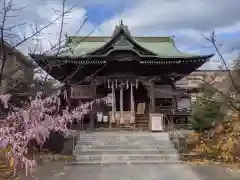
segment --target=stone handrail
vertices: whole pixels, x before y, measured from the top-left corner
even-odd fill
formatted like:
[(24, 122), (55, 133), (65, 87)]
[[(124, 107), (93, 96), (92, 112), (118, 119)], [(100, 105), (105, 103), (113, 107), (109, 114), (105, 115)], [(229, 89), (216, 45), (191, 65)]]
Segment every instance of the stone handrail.
[(175, 146), (175, 147), (179, 153), (180, 153), (185, 150), (186, 150), (187, 146), (184, 135), (179, 132), (178, 133), (179, 127), (189, 127), (185, 124), (179, 124), (177, 125), (172, 122), (168, 119), (167, 118), (168, 122), (168, 129), (169, 137), (172, 142)]

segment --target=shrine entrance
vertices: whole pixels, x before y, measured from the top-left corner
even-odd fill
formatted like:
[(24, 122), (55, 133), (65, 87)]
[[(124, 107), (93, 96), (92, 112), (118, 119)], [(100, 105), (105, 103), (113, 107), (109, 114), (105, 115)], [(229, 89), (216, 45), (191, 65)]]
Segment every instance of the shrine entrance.
[(149, 101), (148, 92), (146, 88), (142, 83), (137, 80), (116, 80), (109, 80), (108, 85), (102, 84), (96, 87), (96, 91), (97, 95), (104, 97), (111, 93), (111, 100), (107, 104), (107, 108), (103, 109), (98, 109), (96, 115), (94, 122), (94, 128), (118, 128), (129, 127), (134, 128), (136, 121), (136, 114), (147, 114)]

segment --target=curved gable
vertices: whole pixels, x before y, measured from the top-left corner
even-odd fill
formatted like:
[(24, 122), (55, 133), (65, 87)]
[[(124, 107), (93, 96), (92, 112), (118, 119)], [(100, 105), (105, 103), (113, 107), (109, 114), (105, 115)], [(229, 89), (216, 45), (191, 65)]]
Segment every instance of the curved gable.
[(139, 44), (133, 39), (128, 31), (126, 31), (126, 29), (124, 25), (120, 25), (120, 27), (116, 27), (116, 28), (113, 35), (111, 39), (103, 45), (97, 49), (87, 54), (90, 55), (103, 55), (108, 53), (109, 51), (114, 50), (134, 50), (143, 55), (151, 55), (155, 56), (157, 55), (153, 52), (144, 47), (143, 47)]

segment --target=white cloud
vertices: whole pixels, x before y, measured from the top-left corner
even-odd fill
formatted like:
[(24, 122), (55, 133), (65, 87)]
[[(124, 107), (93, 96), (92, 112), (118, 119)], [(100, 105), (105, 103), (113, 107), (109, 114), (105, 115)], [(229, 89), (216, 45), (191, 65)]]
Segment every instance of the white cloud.
[(232, 33), (240, 33), (240, 20), (232, 25), (224, 27), (218, 28), (217, 27), (216, 32), (217, 34)]
[[(72, 13), (67, 14), (64, 20), (64, 25), (62, 30), (63, 30), (61, 34), (63, 39), (65, 38), (65, 34), (72, 35), (87, 35), (94, 30), (94, 26), (90, 23), (86, 22), (79, 32), (78, 31), (81, 26), (83, 23), (86, 16), (86, 10), (83, 8), (75, 8), (70, 12)], [(58, 44), (61, 28), (61, 18), (54, 23), (54, 24), (47, 28), (42, 31), (42, 35), (40, 36), (40, 40), (42, 48), (42, 52), (50, 49), (52, 45)], [(45, 20), (45, 23), (41, 26), (43, 26), (53, 21), (59, 17), (59, 15), (54, 13), (53, 9), (57, 10), (55, 9), (61, 10), (62, 6), (61, 2), (55, 1), (49, 1), (42, 5), (37, 8), (38, 17)], [(67, 5), (66, 10), (72, 7), (73, 6)], [(42, 14), (43, 8), (45, 13), (43, 13)]]
[[(26, 24), (21, 27), (22, 31), (28, 36), (32, 35), (32, 28), (36, 23), (38, 27), (43, 27), (53, 20), (57, 18), (58, 15), (54, 14), (54, 10), (59, 9), (57, 10), (62, 10), (62, 0), (21, 0), (21, 2), (18, 0), (13, 0), (14, 7), (18, 8), (26, 6), (23, 10), (15, 12), (14, 15), (18, 15), (15, 18), (7, 19), (7, 23), (9, 27), (17, 24), (20, 22), (25, 22)], [(76, 35), (76, 33), (79, 29), (83, 22), (86, 15), (86, 8), (79, 6), (73, 8), (73, 10), (67, 15), (65, 21), (64, 19), (64, 24), (63, 35), (67, 34), (70, 35)], [(60, 27), (60, 23), (61, 19), (60, 19), (41, 32), (40, 41), (41, 42), (43, 51), (48, 50), (51, 46), (51, 44), (56, 44), (59, 38)], [(37, 41), (32, 40), (37, 38), (33, 36), (33, 38), (23, 44), (16, 48), (18, 48), (24, 52), (24, 54), (28, 54), (30, 48), (34, 49), (35, 47), (34, 43)], [(95, 28), (90, 22), (86, 22), (84, 26), (81, 29), (78, 34), (87, 35), (95, 29)], [(14, 38), (10, 37), (10, 38), (5, 39), (15, 46), (17, 38), (19, 42), (19, 37)], [(23, 36), (21, 31), (19, 31), (19, 27), (15, 28), (13, 33), (19, 36)], [(71, 7), (76, 4), (70, 4), (67, 0), (66, 9), (72, 8)], [(0, 2), (0, 6), (2, 5)]]
[(240, 14), (238, 7), (240, 6), (240, 2), (237, 0), (231, 0), (227, 1), (221, 0), (215, 0), (211, 1), (203, 0), (162, 0), (150, 0), (146, 1), (141, 0), (132, 8), (127, 9), (121, 14), (120, 14), (106, 22), (104, 22), (102, 26), (104, 31), (106, 31), (106, 26), (116, 24), (120, 19), (124, 19), (125, 23), (131, 25), (132, 29), (138, 32), (148, 31), (150, 27), (153, 31), (157, 29), (161, 31), (169, 30), (184, 29), (194, 29), (202, 31), (206, 31), (220, 27), (230, 26), (239, 21), (238, 15)]
[[(91, 0), (87, 1), (79, 0), (68, 0), (67, 2), (69, 7), (74, 4), (78, 5), (66, 21), (67, 24), (64, 29), (64, 33), (66, 32), (70, 35), (74, 35), (87, 13), (86, 5), (94, 5), (105, 4), (106, 8), (110, 8), (115, 12), (119, 12), (118, 10), (119, 2), (127, 3), (124, 10), (112, 17), (108, 17), (108, 20), (102, 23), (92, 35), (111, 35), (115, 26), (119, 23), (121, 19), (124, 20), (124, 24), (128, 25), (133, 35), (148, 36), (175, 36), (176, 45), (180, 50), (190, 52), (207, 54), (206, 53), (214, 52), (213, 48), (206, 48), (209, 44), (201, 35), (201, 33), (207, 33), (213, 30), (216, 30), (217, 39), (219, 43), (223, 45), (221, 49), (225, 56), (230, 59), (234, 51), (238, 51), (240, 48), (240, 39), (232, 37), (226, 38), (225, 39), (224, 34), (240, 34), (240, 13), (239, 9), (240, 5), (240, 0), (211, 0), (153, 0), (114, 0), (116, 1), (107, 0), (95, 1)], [(35, 19), (41, 26), (56, 17), (53, 13), (52, 8), (57, 9), (61, 9), (61, 0), (15, 0), (15, 3), (21, 6), (28, 5), (24, 12), (26, 13), (21, 13), (20, 19), (25, 19), (28, 23), (32, 23)], [(50, 47), (49, 40), (53, 45), (56, 41), (59, 30), (59, 23), (47, 28), (41, 38), (44, 49), (48, 49)], [(91, 22), (87, 22), (79, 34), (80, 35), (88, 35), (94, 28)], [(211, 62), (213, 65), (217, 63)], [(24, 48), (27, 53), (26, 46), (25, 48)]]

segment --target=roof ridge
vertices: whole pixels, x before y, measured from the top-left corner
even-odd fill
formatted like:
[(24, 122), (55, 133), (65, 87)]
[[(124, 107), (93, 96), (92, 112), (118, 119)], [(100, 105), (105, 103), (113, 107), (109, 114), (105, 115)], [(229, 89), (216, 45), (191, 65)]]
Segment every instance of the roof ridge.
[[(140, 42), (169, 42), (173, 43), (174, 41), (172, 37), (170, 36), (133, 36), (132, 38), (137, 41)], [(90, 37), (84, 36), (69, 36), (70, 39), (76, 42), (81, 40), (84, 39), (86, 39), (83, 41), (90, 42), (106, 42), (113, 37), (109, 36), (88, 36)]]
[[(68, 36), (71, 38), (87, 38), (85, 37), (90, 38), (110, 38), (113, 36)], [(172, 38), (172, 36), (131, 36), (134, 38)]]

